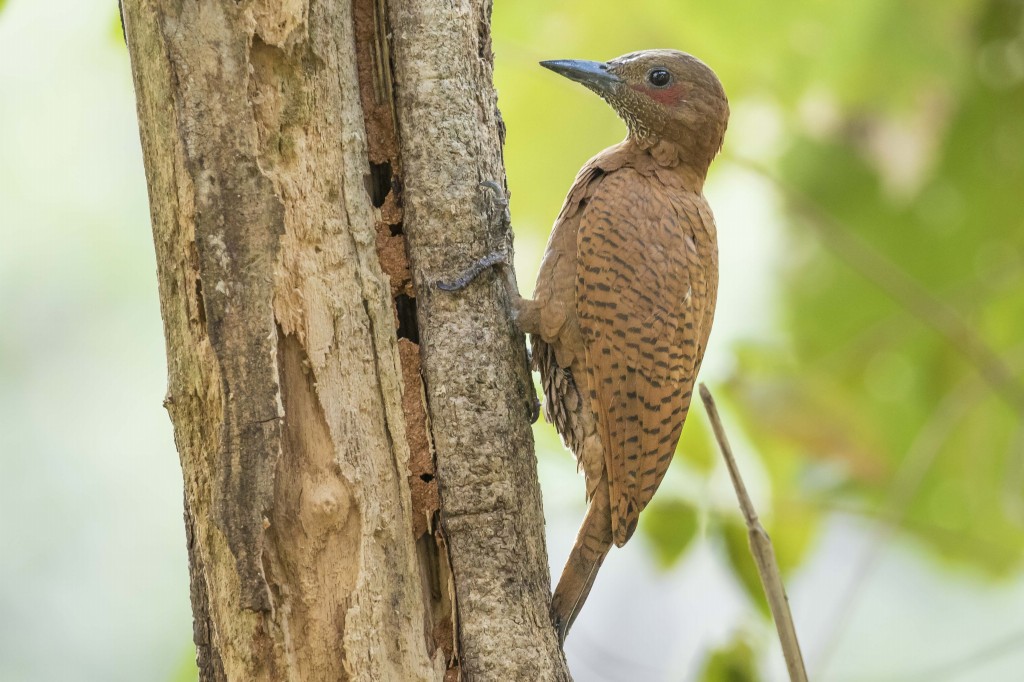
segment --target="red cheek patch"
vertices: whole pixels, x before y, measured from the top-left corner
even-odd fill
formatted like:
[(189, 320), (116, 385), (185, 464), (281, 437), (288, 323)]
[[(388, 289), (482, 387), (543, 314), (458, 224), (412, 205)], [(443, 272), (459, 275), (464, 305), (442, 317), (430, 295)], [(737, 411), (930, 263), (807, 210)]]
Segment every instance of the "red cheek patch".
[(684, 95), (684, 89), (681, 84), (677, 83), (667, 88), (657, 88), (646, 84), (638, 85), (631, 85), (633, 89), (646, 95), (652, 99), (667, 107), (673, 107), (679, 104)]

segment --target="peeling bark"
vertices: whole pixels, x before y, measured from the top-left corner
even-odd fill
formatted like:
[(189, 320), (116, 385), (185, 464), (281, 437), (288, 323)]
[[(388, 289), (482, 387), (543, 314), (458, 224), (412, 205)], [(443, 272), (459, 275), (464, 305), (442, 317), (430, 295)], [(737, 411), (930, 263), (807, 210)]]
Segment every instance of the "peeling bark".
[(481, 0), (416, 2), (296, 0), (124, 0), (123, 13), (135, 80), (168, 355), (169, 381), (167, 400), (182, 466), (197, 659), (202, 680), (343, 680), (568, 679), (547, 618), (548, 581), (539, 493), (527, 416), (532, 391), (502, 289), (492, 283), (446, 299), (428, 285), (437, 270), (461, 266), (495, 239), (477, 182), (502, 177), (488, 35), (489, 4)]

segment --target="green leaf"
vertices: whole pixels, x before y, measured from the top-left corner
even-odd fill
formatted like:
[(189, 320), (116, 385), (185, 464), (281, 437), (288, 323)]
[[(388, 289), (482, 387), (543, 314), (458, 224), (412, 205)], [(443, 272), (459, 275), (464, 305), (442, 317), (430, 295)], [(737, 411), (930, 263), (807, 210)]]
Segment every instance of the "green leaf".
[(774, 552), (783, 578), (785, 578), (802, 563), (816, 536), (819, 527), (820, 513), (818, 509), (792, 500), (778, 500), (772, 510), (770, 535)]
[(727, 646), (713, 652), (709, 657), (699, 677), (700, 682), (757, 682), (761, 679), (757, 671), (754, 651), (750, 645), (745, 639), (738, 637)]
[[(120, 8), (118, 4), (118, 10), (112, 16), (112, 21), (109, 26), (108, 33), (109, 37), (118, 45), (122, 47), (126, 47), (126, 36), (123, 24), (123, 17)], [(5, 0), (0, 0), (1, 7)]]
[(694, 537), (698, 527), (698, 517), (696, 509), (686, 501), (676, 498), (662, 499), (656, 496), (640, 517), (640, 532), (646, 537), (654, 551), (654, 555), (660, 567), (664, 569), (671, 568), (679, 559)]
[(705, 418), (700, 418), (691, 411), (690, 415), (687, 420), (682, 433), (677, 451), (686, 463), (690, 464), (700, 472), (707, 473), (714, 469), (717, 459), (717, 451), (714, 445), (709, 427)]

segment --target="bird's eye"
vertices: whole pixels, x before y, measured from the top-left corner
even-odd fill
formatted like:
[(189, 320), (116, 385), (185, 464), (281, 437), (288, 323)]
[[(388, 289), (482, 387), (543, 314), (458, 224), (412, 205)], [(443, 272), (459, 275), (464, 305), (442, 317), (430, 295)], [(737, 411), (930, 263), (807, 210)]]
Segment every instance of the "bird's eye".
[(648, 75), (647, 79), (650, 84), (656, 87), (665, 87), (671, 80), (671, 74), (668, 70), (657, 68), (659, 69), (653, 69)]

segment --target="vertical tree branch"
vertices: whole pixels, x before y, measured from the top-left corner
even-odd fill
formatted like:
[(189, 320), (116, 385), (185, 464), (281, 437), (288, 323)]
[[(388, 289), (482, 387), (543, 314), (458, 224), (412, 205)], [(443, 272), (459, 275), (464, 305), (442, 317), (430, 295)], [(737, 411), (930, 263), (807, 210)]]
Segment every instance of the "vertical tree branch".
[[(523, 339), (512, 323), (504, 289), (495, 276), (484, 276), (466, 290), (453, 295), (433, 288), (433, 281), (460, 270), (479, 257), (500, 247), (506, 236), (490, 217), (490, 196), (479, 187), (482, 181), (504, 182), (499, 119), (492, 79), (489, 0), (405, 0), (389, 3), (403, 168), (405, 220), (416, 288), (420, 343), (431, 427), (441, 485), (442, 519), (450, 547), (460, 627), (463, 673), (471, 679), (518, 680), (564, 680), (569, 678), (547, 614), (550, 589), (539, 486), (529, 420), (535, 395), (525, 363)], [(449, 144), (439, 148), (420, 133), (442, 130)]]

